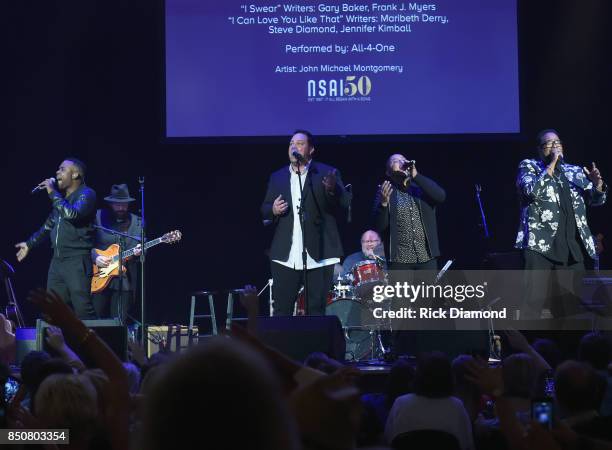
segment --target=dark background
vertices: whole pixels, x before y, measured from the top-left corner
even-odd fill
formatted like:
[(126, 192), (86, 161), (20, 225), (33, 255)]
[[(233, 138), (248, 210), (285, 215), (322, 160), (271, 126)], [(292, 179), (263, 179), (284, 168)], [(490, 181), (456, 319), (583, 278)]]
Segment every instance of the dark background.
[[(244, 140), (239, 143), (167, 142), (163, 140), (163, 6), (159, 0), (94, 0), (33, 2), (26, 0), (3, 6), (7, 22), (4, 28), (3, 73), (8, 77), (3, 89), (8, 113), (2, 131), (1, 175), (5, 186), (2, 202), (0, 256), (16, 266), (15, 289), (31, 323), (36, 311), (24, 302), (28, 289), (45, 285), (50, 253), (45, 247), (34, 250), (22, 264), (16, 264), (14, 244), (25, 239), (41, 225), (50, 208), (45, 194), (29, 195), (30, 189), (41, 180), (52, 175), (65, 156), (77, 156), (89, 164), (88, 184), (98, 192), (101, 207), (112, 183), (128, 182), (132, 196), (138, 196), (138, 175), (145, 175), (148, 235), (151, 239), (171, 229), (181, 229), (184, 238), (179, 245), (159, 246), (148, 254), (148, 322), (188, 322), (188, 293), (195, 289), (236, 288), (248, 283), (264, 286), (270, 274), (265, 252), (271, 233), (263, 227), (259, 211), (269, 174), (287, 163), (288, 137), (266, 143)], [(457, 259), (456, 267), (477, 267), (484, 253), (473, 184), (482, 184), (482, 198), (493, 237), (487, 245), (493, 251), (511, 251), (517, 229), (518, 207), (514, 184), (518, 161), (534, 154), (534, 135), (542, 128), (556, 127), (564, 143), (568, 162), (584, 165), (596, 160), (605, 179), (612, 173), (609, 138), (612, 50), (607, 19), (612, 16), (612, 2), (591, 0), (519, 1), (519, 23), (522, 106), (522, 136), (496, 138), (477, 136), (430, 140), (372, 139), (318, 143), (316, 158), (341, 169), (344, 182), (354, 184), (353, 223), (341, 225), (346, 254), (358, 250), (360, 233), (367, 228), (369, 210), (388, 155), (397, 151), (417, 160), (418, 171), (437, 180), (448, 192), (447, 202), (438, 209), (442, 258)], [(609, 205), (590, 211), (590, 228), (611, 237)], [(610, 257), (604, 252), (603, 267), (609, 268)], [(295, 123), (296, 128), (309, 128), (309, 123)]]

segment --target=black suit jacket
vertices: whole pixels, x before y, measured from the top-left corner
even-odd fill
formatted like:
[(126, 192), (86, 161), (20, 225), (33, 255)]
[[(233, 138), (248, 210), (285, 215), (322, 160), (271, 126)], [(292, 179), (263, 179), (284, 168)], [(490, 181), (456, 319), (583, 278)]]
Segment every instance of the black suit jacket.
[[(417, 173), (407, 191), (414, 199), (419, 209), (431, 256), (436, 257), (440, 256), (436, 216), (436, 206), (444, 202), (446, 198), (446, 192), (434, 180)], [(380, 191), (376, 195), (374, 210), (374, 228), (383, 238), (386, 254), (391, 261), (396, 257), (397, 249), (397, 222), (391, 218), (397, 218), (397, 196), (398, 186), (394, 184), (388, 207), (382, 207)]]
[[(306, 247), (310, 256), (317, 261), (324, 259), (343, 256), (342, 246), (338, 230), (336, 218), (337, 213), (344, 209), (348, 208), (351, 198), (350, 194), (345, 190), (339, 171), (323, 163), (312, 161), (309, 168), (304, 184), (304, 203), (306, 235)], [(284, 261), (288, 259), (292, 242), (294, 217), (290, 183), (290, 172), (287, 165), (273, 173), (270, 177), (265, 198), (261, 207), (261, 212), (265, 223), (271, 223), (275, 228), (274, 234), (270, 249), (270, 259)], [(274, 216), (272, 210), (273, 202), (280, 194), (290, 207), (282, 216)], [(326, 192), (323, 183), (323, 177), (333, 170), (336, 170), (336, 188), (333, 195)]]

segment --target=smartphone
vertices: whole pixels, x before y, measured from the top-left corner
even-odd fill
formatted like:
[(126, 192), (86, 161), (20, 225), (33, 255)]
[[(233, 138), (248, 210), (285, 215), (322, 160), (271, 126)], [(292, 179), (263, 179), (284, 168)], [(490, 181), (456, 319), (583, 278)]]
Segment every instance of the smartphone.
[(6, 382), (4, 386), (4, 398), (6, 403), (8, 404), (15, 395), (19, 389), (20, 385), (20, 384), (17, 380), (12, 377), (9, 377)]
[(553, 419), (553, 400), (550, 398), (540, 399), (532, 400), (531, 407), (531, 411), (532, 419), (536, 421), (544, 427), (548, 429), (552, 429)]
[(553, 398), (555, 394), (555, 387), (554, 378), (552, 375), (548, 375), (545, 377), (544, 386), (544, 396), (548, 398)]

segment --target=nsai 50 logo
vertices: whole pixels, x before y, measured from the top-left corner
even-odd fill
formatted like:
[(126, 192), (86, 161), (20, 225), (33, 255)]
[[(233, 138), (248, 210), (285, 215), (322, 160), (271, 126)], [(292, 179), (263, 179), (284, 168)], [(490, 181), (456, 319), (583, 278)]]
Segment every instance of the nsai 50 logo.
[(317, 80), (311, 79), (307, 81), (308, 101), (314, 101), (326, 99), (347, 100), (351, 99), (358, 100), (370, 100), (369, 96), (372, 90), (372, 83), (369, 77), (364, 75), (358, 77), (355, 75), (348, 75), (344, 78), (334, 79), (319, 79)]

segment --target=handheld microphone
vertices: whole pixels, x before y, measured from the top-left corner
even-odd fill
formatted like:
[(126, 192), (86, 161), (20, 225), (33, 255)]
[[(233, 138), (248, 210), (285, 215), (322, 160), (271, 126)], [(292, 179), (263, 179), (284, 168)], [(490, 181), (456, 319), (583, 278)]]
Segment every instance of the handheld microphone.
[(292, 156), (299, 162), (304, 162), (306, 161), (304, 157), (298, 152), (294, 150), (293, 152), (292, 150)]
[[(32, 189), (31, 194), (33, 194), (38, 191), (41, 190), (45, 189), (45, 187), (39, 184)], [(52, 179), (54, 184), (58, 183), (57, 182), (56, 178), (54, 176)]]
[(415, 164), (415, 160), (408, 160), (403, 162), (401, 169), (404, 171), (411, 170), (412, 168)]

